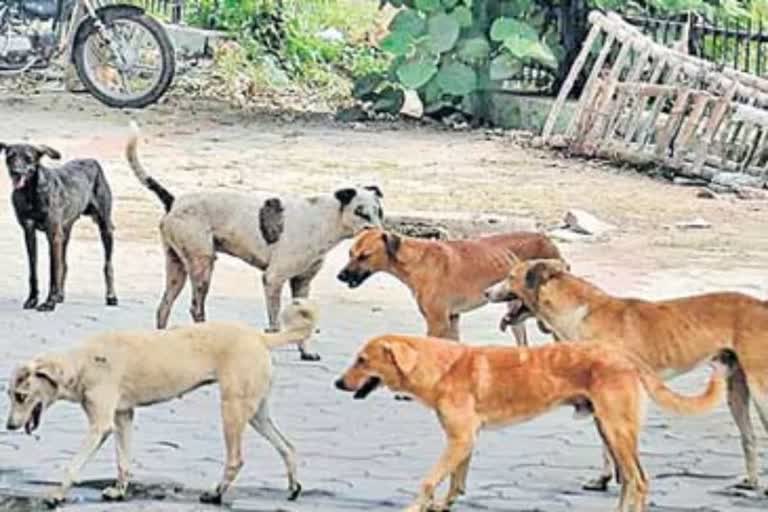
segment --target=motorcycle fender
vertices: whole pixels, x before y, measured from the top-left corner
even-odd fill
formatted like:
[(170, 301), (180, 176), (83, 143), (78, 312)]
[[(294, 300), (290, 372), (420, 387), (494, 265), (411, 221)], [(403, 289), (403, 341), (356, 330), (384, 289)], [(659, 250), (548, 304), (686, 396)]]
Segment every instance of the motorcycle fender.
[[(145, 9), (140, 7), (126, 4), (116, 4), (114, 5), (107, 5), (96, 9), (95, 13), (102, 22), (107, 23), (120, 17), (135, 16), (139, 16), (145, 14)], [(74, 38), (72, 40), (73, 48), (84, 40), (90, 32), (91, 28), (94, 23), (94, 19), (86, 14), (78, 24), (76, 29)], [(70, 52), (70, 60), (74, 63), (74, 52)]]

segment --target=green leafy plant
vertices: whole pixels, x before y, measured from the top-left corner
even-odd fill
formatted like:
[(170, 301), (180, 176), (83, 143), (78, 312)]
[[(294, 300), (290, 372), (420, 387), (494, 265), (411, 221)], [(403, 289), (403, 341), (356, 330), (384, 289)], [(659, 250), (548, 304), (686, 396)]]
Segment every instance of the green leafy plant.
[[(378, 92), (393, 97), (393, 89), (416, 90), (427, 114), (436, 115), (459, 111), (474, 119), (482, 121), (489, 118), (488, 95), (497, 83), (515, 76), (528, 63), (535, 62), (555, 70), (558, 64), (552, 42), (545, 39), (543, 10), (532, 0), (505, 1), (499, 0), (382, 0), (401, 9), (391, 22), (388, 35), (380, 44), (381, 49), (394, 57), (387, 73), (366, 76), (361, 86), (354, 91), (358, 98), (367, 101), (375, 100)], [(381, 105), (388, 108), (398, 107), (398, 102), (389, 101)]]

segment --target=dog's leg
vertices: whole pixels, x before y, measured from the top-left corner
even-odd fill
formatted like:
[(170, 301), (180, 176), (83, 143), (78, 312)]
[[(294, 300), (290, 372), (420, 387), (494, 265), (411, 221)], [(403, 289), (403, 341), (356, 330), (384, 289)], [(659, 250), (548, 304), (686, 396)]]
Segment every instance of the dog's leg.
[(606, 417), (602, 417), (599, 423), (602, 434), (609, 449), (614, 456), (622, 478), (618, 512), (644, 512), (648, 487), (646, 477), (638, 459), (637, 448), (637, 425), (628, 425), (624, 415)]
[[(768, 377), (765, 373), (759, 373), (754, 371), (747, 367), (745, 370), (748, 376), (748, 383), (752, 400), (755, 406), (765, 431), (768, 432)], [(763, 367), (758, 370), (764, 372), (765, 368)], [(765, 494), (768, 496), (768, 489)]]
[(112, 261), (112, 257), (114, 241), (113, 234), (113, 228), (110, 219), (100, 217), (96, 219), (99, 230), (104, 252), (104, 258), (105, 258), (103, 271), (105, 282), (106, 297), (105, 300), (107, 306), (118, 306), (118, 299), (116, 295), (114, 284), (114, 273)]
[(522, 347), (528, 346), (527, 332), (524, 322), (519, 324), (515, 324), (511, 326), (512, 331), (516, 341), (517, 346)]
[(438, 461), (423, 481), (421, 487), (419, 495), (415, 501), (406, 511), (411, 512), (421, 512), (430, 509), (433, 503), (435, 490), (448, 475), (456, 472), (461, 464), (471, 456), (477, 430), (480, 425), (474, 425), (472, 420), (473, 414), (466, 406), (445, 411), (438, 410), (438, 414), (442, 421), (447, 440), (447, 445)]
[(302, 487), (297, 478), (297, 469), (295, 449), (288, 439), (283, 435), (273, 421), (269, 411), (269, 405), (266, 398), (262, 403), (257, 413), (250, 421), (250, 425), (262, 435), (278, 452), (282, 458), (286, 467), (288, 477), (289, 491), (289, 500), (295, 500), (301, 492)]
[(585, 490), (604, 492), (608, 490), (608, 485), (612, 479), (615, 472), (614, 462), (610, 451), (605, 444), (603, 444), (602, 451), (603, 466), (600, 475), (595, 478), (588, 481), (581, 487)]
[(63, 234), (62, 264), (62, 283), (59, 291), (58, 302), (63, 303), (65, 299), (65, 294), (66, 282), (68, 271), (68, 261), (67, 257), (69, 244), (71, 236), (71, 233), (74, 223), (71, 223), (63, 228)]
[(267, 308), (269, 326), (266, 332), (276, 332), (280, 330), (279, 316), (281, 305), (281, 292), (286, 279), (272, 270), (272, 266), (266, 270), (262, 276), (262, 280)]
[(457, 498), (465, 494), (466, 488), (466, 481), (471, 459), (471, 454), (462, 462), (461, 462), (451, 476), (450, 487), (443, 501), (435, 504), (431, 509), (436, 511), (447, 512), (453, 504)]
[(29, 268), (29, 294), (23, 305), (23, 309), (31, 309), (36, 307), (38, 302), (39, 294), (37, 271), (37, 247), (35, 227), (33, 221), (24, 221), (23, 227)]
[(743, 481), (736, 484), (736, 488), (754, 490), (758, 488), (758, 475), (757, 442), (750, 416), (749, 406), (750, 400), (750, 393), (744, 372), (740, 367), (736, 367), (728, 378), (728, 406), (740, 432), (742, 446), (745, 458), (747, 476)]
[(50, 506), (55, 506), (63, 502), (67, 493), (77, 479), (79, 474), (84, 466), (107, 439), (112, 431), (114, 414), (114, 401), (100, 396), (99, 399), (86, 398), (88, 404), (93, 404), (92, 408), (86, 408), (89, 422), (89, 432), (86, 439), (81, 448), (69, 465), (59, 487), (47, 496), (45, 501)]
[(187, 272), (183, 262), (175, 252), (168, 246), (165, 251), (166, 255), (166, 287), (156, 314), (156, 325), (158, 329), (164, 329), (167, 325), (168, 320), (173, 304), (184, 287), (187, 280)]
[[(310, 291), (310, 285), (312, 280), (318, 273), (322, 266), (323, 260), (321, 259), (313, 264), (306, 272), (298, 276), (292, 277), (289, 281), (293, 298), (308, 298)], [(320, 360), (319, 354), (309, 351), (310, 338), (299, 343), (298, 348), (301, 360), (316, 361)]]
[(427, 336), (454, 340), (458, 342), (458, 333), (452, 333), (452, 324), (448, 308), (437, 305), (432, 305), (422, 309), (422, 311), (427, 323)]
[(241, 449), (242, 436), (249, 414), (245, 411), (242, 399), (230, 396), (232, 393), (226, 392), (222, 382), (222, 400), (221, 405), (226, 451), (226, 461), (222, 479), (213, 492), (206, 492), (199, 497), (202, 503), (220, 504), (224, 495), (237, 476), (243, 465)]
[(50, 311), (54, 310), (56, 305), (59, 301), (59, 294), (61, 289), (63, 274), (63, 247), (64, 237), (61, 225), (51, 225), (47, 231), (47, 235), (49, 247), (50, 278), (49, 291), (48, 297), (44, 303), (38, 306), (37, 311)]
[(114, 486), (104, 489), (102, 496), (105, 500), (112, 501), (125, 499), (130, 479), (130, 457), (134, 410), (119, 411), (115, 414), (116, 454), (117, 458), (118, 474), (117, 479)]
[(210, 256), (196, 256), (190, 259), (189, 266), (189, 276), (192, 286), (192, 303), (190, 311), (192, 318), (194, 322), (205, 322), (205, 301), (209, 290), (214, 261), (214, 257)]
[(449, 339), (459, 340), (460, 336), (460, 314), (452, 314), (449, 316), (450, 324)]

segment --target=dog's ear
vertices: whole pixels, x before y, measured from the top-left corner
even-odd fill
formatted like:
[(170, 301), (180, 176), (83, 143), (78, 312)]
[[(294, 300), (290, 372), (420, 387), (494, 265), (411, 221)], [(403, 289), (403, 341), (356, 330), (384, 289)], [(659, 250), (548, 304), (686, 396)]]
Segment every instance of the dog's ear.
[(334, 194), (337, 200), (341, 203), (341, 207), (343, 208), (349, 204), (356, 195), (357, 193), (356, 189), (352, 188), (345, 188), (337, 190)]
[(45, 381), (51, 385), (54, 389), (58, 389), (62, 376), (61, 368), (56, 364), (52, 362), (46, 362), (37, 366), (34, 371), (34, 376)]
[(384, 344), (384, 350), (394, 364), (403, 375), (408, 375), (415, 369), (418, 358), (418, 353), (414, 348), (403, 342), (388, 342)]
[(382, 234), (382, 238), (385, 245), (387, 256), (392, 259), (396, 259), (397, 253), (400, 247), (401, 243), (401, 238), (398, 234), (384, 232)]
[(371, 186), (366, 186), (363, 188), (372, 192), (379, 198), (383, 198), (383, 194), (381, 190), (378, 186), (374, 185), (369, 185)]
[(561, 270), (556, 268), (552, 265), (545, 262), (538, 262), (531, 267), (527, 272), (525, 276), (525, 281), (526, 287), (532, 290), (536, 290), (550, 279), (561, 272)]
[(57, 160), (61, 159), (61, 154), (56, 150), (46, 145), (37, 145), (36, 148), (42, 155), (45, 155), (52, 159)]

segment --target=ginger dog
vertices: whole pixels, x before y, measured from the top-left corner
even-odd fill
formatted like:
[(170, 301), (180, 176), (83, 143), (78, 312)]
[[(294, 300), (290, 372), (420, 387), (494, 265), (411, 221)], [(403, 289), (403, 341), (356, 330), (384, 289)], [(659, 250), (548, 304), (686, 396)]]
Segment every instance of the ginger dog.
[[(364, 230), (357, 236), (350, 251), (348, 263), (336, 277), (355, 289), (376, 272), (387, 272), (403, 282), (411, 291), (427, 324), (427, 336), (459, 340), (459, 316), (488, 303), (484, 293), (487, 287), (502, 280), (507, 276), (514, 255), (523, 260), (535, 258), (561, 258), (559, 251), (552, 241), (544, 235), (530, 232), (520, 232), (484, 237), (472, 240), (434, 241), (402, 236), (376, 228)], [(527, 345), (525, 326), (517, 325), (512, 329), (518, 345)]]
[[(768, 430), (768, 303), (744, 294), (731, 292), (713, 293), (661, 301), (649, 301), (611, 296), (587, 281), (573, 275), (558, 261), (523, 261), (514, 265), (507, 279), (488, 290), (487, 296), (493, 301), (511, 301), (508, 315), (513, 322), (520, 322), (533, 315), (543, 321), (562, 339), (601, 339), (630, 351), (661, 377), (670, 378), (687, 372), (724, 350), (729, 352), (736, 364), (728, 380), (728, 405), (739, 429), (746, 463), (747, 477), (737, 486), (755, 490), (758, 486), (758, 458), (755, 433), (749, 416), (749, 403), (754, 403), (764, 427)], [(610, 457), (606, 457), (602, 475), (585, 486), (590, 489), (605, 490), (612, 474)]]
[[(419, 495), (407, 511), (446, 510), (464, 490), (474, 443), (480, 430), (487, 427), (497, 427), (525, 421), (563, 405), (576, 405), (594, 415), (599, 432), (615, 458), (623, 478), (618, 512), (644, 511), (648, 487), (646, 477), (638, 460), (637, 447), (646, 393), (664, 409), (680, 414), (697, 414), (708, 411), (719, 403), (725, 389), (724, 368), (717, 363), (705, 393), (695, 397), (683, 397), (670, 390), (653, 372), (634, 361), (631, 355), (606, 344), (586, 343), (560, 343), (539, 348), (471, 347), (440, 339), (393, 335), (386, 335), (370, 340), (361, 350), (355, 362), (335, 383), (338, 389), (355, 392), (355, 398), (364, 398), (381, 384), (394, 391), (410, 394), (436, 412), (447, 438), (447, 446), (437, 463), (423, 481)], [(434, 491), (449, 474), (451, 479), (448, 493), (442, 502), (434, 502)]]
[(278, 451), (287, 469), (290, 499), (295, 499), (302, 490), (296, 475), (295, 450), (272, 420), (268, 401), (272, 378), (270, 349), (284, 344), (299, 343), (312, 335), (317, 318), (316, 307), (297, 298), (283, 310), (284, 332), (266, 333), (240, 323), (207, 323), (167, 330), (111, 332), (95, 336), (79, 347), (64, 353), (38, 356), (15, 370), (11, 378), (8, 392), (11, 403), (7, 424), (9, 430), (24, 429), (28, 434), (38, 428), (43, 414), (52, 403), (62, 400), (81, 404), (88, 419), (89, 431), (85, 442), (70, 464), (60, 485), (45, 500), (51, 507), (61, 503), (83, 467), (114, 431), (117, 437), (116, 447), (118, 475), (116, 484), (104, 490), (103, 497), (110, 500), (124, 499), (130, 478), (130, 441), (135, 408), (164, 402), (181, 396), (202, 386), (218, 382), (221, 396), (221, 410), (226, 449), (226, 462), (222, 478), (213, 492), (207, 492), (199, 498), (206, 503), (219, 503), (243, 466), (241, 443), (244, 427), (249, 424)]

